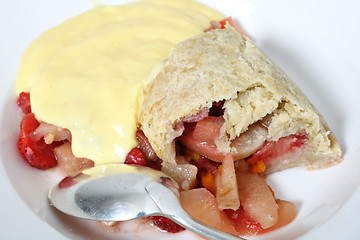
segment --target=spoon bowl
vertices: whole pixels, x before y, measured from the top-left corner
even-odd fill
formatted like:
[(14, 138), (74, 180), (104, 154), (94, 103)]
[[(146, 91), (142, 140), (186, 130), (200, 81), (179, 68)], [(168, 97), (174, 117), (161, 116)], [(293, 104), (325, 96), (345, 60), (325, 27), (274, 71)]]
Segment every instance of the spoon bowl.
[(110, 164), (108, 165), (99, 165), (86, 170), (75, 176), (69, 176), (65, 178), (58, 184), (51, 187), (48, 194), (50, 204), (59, 210), (69, 215), (80, 218), (101, 221), (122, 221), (151, 216), (163, 216), (172, 220), (187, 229), (209, 239), (225, 240), (242, 239), (233, 235), (218, 230), (204, 224), (191, 217), (181, 206), (179, 200), (179, 188), (177, 183), (166, 174), (147, 167), (123, 164)]
[(143, 167), (136, 167), (124, 164), (113, 164), (109, 165), (98, 166), (84, 171), (76, 176), (71, 176), (67, 177), (57, 185), (54, 185), (49, 192), (49, 197), (51, 204), (64, 213), (81, 218), (102, 221), (123, 221), (148, 216), (161, 211), (147, 193), (144, 187), (148, 182), (157, 181), (166, 176), (162, 172)]

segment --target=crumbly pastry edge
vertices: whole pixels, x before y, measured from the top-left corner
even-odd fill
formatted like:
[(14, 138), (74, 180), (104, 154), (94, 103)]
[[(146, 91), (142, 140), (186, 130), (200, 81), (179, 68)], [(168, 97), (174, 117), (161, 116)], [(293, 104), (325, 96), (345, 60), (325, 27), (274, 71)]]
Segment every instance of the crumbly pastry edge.
[(239, 34), (231, 26), (226, 29), (207, 32), (186, 40), (176, 45), (160, 72), (144, 91), (144, 100), (141, 105), (138, 117), (140, 127), (148, 138), (158, 156), (166, 162), (175, 164), (175, 151), (174, 140), (182, 133), (176, 127), (179, 122), (186, 117), (196, 114), (205, 108), (210, 108), (213, 102), (225, 100), (224, 109), (224, 115), (225, 123), (222, 130), (226, 133), (218, 143), (218, 148), (225, 153), (231, 151), (230, 141), (243, 132), (253, 123), (261, 120), (269, 114), (274, 115), (269, 126), (267, 139), (271, 142), (305, 129), (308, 137), (306, 146), (293, 162), (285, 160), (275, 166), (269, 168), (268, 173), (296, 166), (303, 166), (309, 169), (317, 169), (332, 166), (342, 161), (340, 148), (337, 140), (326, 124), (323, 118), (302, 92), (288, 76), (271, 60), (246, 37)]

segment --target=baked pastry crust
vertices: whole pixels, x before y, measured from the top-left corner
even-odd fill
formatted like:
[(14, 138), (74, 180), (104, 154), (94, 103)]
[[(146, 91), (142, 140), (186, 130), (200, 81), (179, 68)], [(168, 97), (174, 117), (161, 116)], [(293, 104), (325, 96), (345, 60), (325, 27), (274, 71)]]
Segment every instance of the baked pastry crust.
[(160, 72), (144, 91), (144, 100), (141, 105), (138, 118), (139, 126), (144, 132), (158, 156), (166, 162), (175, 163), (175, 145), (174, 140), (181, 135), (182, 131), (177, 128), (177, 124), (185, 118), (196, 114), (205, 108), (210, 108), (213, 102), (225, 100), (224, 107), (224, 115), (225, 123), (222, 129), (223, 137), (217, 144), (219, 150), (225, 153), (231, 152), (230, 141), (247, 130), (248, 126), (271, 115), (272, 119), (268, 127), (267, 141), (276, 141), (282, 137), (291, 135), (304, 130), (307, 135), (306, 146), (290, 161), (284, 159), (278, 164), (269, 168), (268, 173), (296, 166), (304, 166), (310, 169), (315, 169), (328, 167), (341, 162), (341, 150), (337, 140), (334, 135), (329, 129), (323, 118), (302, 92), (286, 74), (246, 37), (241, 35), (228, 25), (227, 29), (209, 31), (184, 41), (175, 46)]

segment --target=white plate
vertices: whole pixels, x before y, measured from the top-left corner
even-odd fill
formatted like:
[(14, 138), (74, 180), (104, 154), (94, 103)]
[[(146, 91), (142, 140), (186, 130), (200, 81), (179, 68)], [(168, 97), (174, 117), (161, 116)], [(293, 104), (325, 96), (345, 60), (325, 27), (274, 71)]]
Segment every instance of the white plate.
[[(257, 1), (216, 0), (204, 1), (228, 15), (234, 16), (254, 39), (257, 45), (276, 62), (292, 77), (323, 115), (339, 140), (344, 150), (344, 163), (332, 168), (311, 173), (301, 169), (293, 169), (272, 175), (268, 181), (279, 197), (296, 203), (299, 210), (299, 217), (289, 227), (260, 238), (273, 239), (293, 239), (302, 235), (301, 239), (357, 239), (360, 234), (360, 229), (356, 224), (360, 211), (358, 204), (360, 200), (360, 164), (358, 160), (360, 152), (360, 116), (358, 104), (360, 100), (360, 67), (359, 54), (360, 30), (358, 26), (360, 19), (358, 12), (360, 4), (351, 0), (333, 1), (325, 0), (317, 1), (255, 0)], [(1, 237), (5, 239), (67, 239), (40, 219), (44, 218), (56, 226), (62, 226), (47, 207), (45, 190), (50, 181), (57, 181), (45, 173), (39, 173), (21, 163), (16, 154), (15, 142), (20, 118), (14, 102), (15, 97), (5, 97), (13, 92), (13, 87), (17, 66), (26, 47), (33, 39), (47, 29), (92, 7), (90, 1), (82, 0), (76, 2), (69, 0), (54, 1), (38, 0), (26, 1), (0, 1), (0, 27), (1, 31), (0, 48), (0, 70), (1, 76), (0, 103), (1, 107), (0, 126), (0, 155), (2, 162), (0, 169), (1, 205), (0, 225)], [(73, 232), (77, 229), (74, 225)], [(119, 1), (107, 1), (113, 3)]]

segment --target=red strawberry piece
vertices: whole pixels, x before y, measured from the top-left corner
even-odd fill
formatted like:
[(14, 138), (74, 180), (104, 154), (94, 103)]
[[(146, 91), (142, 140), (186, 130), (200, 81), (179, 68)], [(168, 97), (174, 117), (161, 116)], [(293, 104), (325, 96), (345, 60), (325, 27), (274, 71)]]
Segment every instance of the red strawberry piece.
[(59, 188), (63, 189), (64, 188), (70, 188), (70, 187), (75, 185), (78, 182), (74, 180), (74, 177), (66, 176), (68, 177), (66, 177), (58, 184)]
[(153, 221), (153, 224), (162, 230), (171, 233), (177, 233), (186, 229), (177, 224), (171, 220), (165, 217), (159, 216), (150, 216), (152, 217), (148, 217)]
[(30, 96), (30, 94), (29, 93), (21, 92), (18, 97), (17, 101), (17, 105), (20, 107), (24, 114), (26, 114), (31, 113)]
[(277, 160), (277, 159), (285, 154), (290, 153), (298, 149), (302, 148), (307, 139), (306, 133), (302, 132), (298, 132), (298, 133), (285, 137), (280, 138), (278, 141), (271, 141), (265, 142), (265, 144), (247, 160), (251, 164), (253, 164), (260, 160), (261, 160), (266, 164), (271, 163)]
[(43, 138), (37, 141), (32, 138), (32, 134), (40, 124), (36, 119), (33, 113), (28, 113), (23, 119), (21, 123), (19, 136), (17, 142), (17, 146), (20, 153), (26, 161), (28, 163), (33, 167), (40, 169), (47, 169), (52, 167), (56, 165), (57, 161), (56, 156), (53, 149), (59, 146), (64, 142), (54, 142), (51, 144), (46, 144)]
[(205, 32), (217, 29), (225, 29), (226, 24), (228, 23), (233, 27), (242, 35), (244, 35), (250, 38), (251, 39), (240, 26), (232, 17), (228, 17), (224, 19), (217, 22), (215, 21), (211, 21), (211, 26), (203, 31)]
[(131, 164), (143, 166), (146, 166), (147, 164), (145, 160), (145, 158), (141, 151), (137, 148), (133, 148), (127, 155), (125, 160), (125, 164)]

